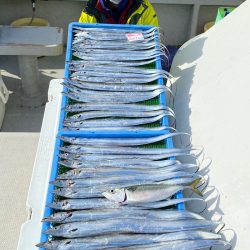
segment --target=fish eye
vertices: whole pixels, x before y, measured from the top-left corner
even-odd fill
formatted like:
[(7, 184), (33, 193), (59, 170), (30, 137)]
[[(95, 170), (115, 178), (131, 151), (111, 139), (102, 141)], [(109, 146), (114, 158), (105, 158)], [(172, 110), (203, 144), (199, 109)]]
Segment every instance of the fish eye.
[(114, 190), (110, 190), (111, 193), (114, 193)]

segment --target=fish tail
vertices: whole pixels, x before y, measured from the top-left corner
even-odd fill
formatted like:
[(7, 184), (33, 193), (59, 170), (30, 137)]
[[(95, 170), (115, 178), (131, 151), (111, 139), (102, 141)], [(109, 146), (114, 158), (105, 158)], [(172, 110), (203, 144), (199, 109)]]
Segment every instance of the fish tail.
[(199, 179), (195, 179), (190, 185), (190, 187), (192, 190), (194, 192), (200, 196), (204, 196), (203, 195), (198, 189), (196, 186), (198, 185), (201, 179), (202, 178), (197, 178)]

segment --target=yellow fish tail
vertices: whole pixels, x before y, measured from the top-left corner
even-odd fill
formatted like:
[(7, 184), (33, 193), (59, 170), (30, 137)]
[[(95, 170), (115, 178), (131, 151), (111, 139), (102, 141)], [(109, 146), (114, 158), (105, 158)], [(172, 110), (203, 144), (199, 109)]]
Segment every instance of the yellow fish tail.
[(199, 179), (194, 180), (190, 185), (191, 188), (193, 192), (194, 192), (200, 196), (203, 196), (203, 194), (198, 190), (196, 186), (198, 185), (201, 179), (202, 178), (197, 178)]

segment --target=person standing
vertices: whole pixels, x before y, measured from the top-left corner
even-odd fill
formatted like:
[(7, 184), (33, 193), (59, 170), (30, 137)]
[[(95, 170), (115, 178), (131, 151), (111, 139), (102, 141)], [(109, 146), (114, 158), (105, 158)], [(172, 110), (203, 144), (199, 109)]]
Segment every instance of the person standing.
[(147, 25), (158, 26), (158, 19), (155, 11), (151, 3), (147, 0), (89, 0), (86, 4), (86, 6), (82, 12), (78, 22), (85, 23), (98, 23), (119, 24), (126, 24), (143, 25)]

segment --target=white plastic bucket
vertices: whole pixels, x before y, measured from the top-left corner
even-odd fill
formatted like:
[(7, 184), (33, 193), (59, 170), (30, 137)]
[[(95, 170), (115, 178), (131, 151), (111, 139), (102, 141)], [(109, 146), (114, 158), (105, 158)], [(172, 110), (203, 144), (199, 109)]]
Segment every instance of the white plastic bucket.
[(9, 96), (9, 92), (4, 83), (1, 76), (1, 71), (0, 74), (0, 130), (1, 128), (5, 113), (5, 104), (7, 103)]

